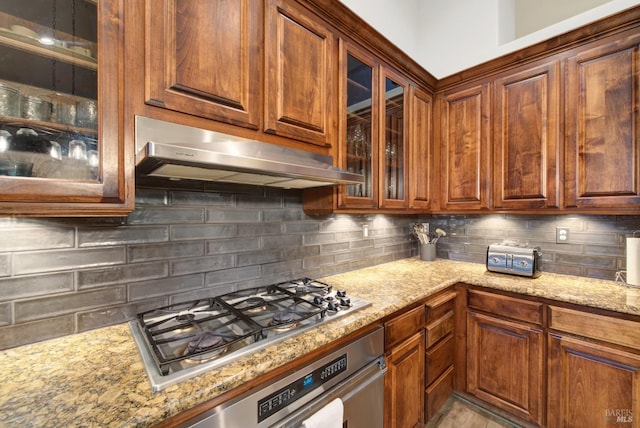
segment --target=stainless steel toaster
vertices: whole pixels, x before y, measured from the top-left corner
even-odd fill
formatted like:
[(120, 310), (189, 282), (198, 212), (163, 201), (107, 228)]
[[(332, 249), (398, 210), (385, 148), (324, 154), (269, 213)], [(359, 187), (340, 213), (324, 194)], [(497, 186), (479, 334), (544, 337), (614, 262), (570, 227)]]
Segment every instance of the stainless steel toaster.
[(486, 266), (488, 271), (530, 277), (534, 278), (540, 276), (541, 272), (540, 268), (541, 256), (541, 251), (540, 247), (534, 247), (522, 246), (511, 244), (492, 244), (487, 247)]

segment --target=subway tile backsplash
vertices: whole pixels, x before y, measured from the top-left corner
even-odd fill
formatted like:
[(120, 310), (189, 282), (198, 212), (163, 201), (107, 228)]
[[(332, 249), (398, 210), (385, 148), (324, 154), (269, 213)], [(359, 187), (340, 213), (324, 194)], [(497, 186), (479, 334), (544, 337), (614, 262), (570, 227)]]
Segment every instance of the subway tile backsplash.
[[(615, 272), (625, 268), (625, 237), (640, 229), (640, 216), (562, 216), (460, 215), (407, 216), (397, 215), (352, 215), (308, 216), (303, 212), (301, 192), (257, 189), (245, 193), (183, 191), (155, 188), (138, 188), (137, 209), (125, 219), (36, 219), (0, 218), (0, 349), (129, 321), (139, 312), (165, 304), (267, 284), (302, 276), (321, 277), (417, 255), (418, 245), (409, 230), (414, 222), (428, 222), (447, 231), (448, 235), (438, 242), (437, 257), (483, 264), (487, 245), (509, 239), (542, 247), (543, 271), (614, 280)], [(570, 227), (570, 244), (555, 244), (556, 226)], [(369, 238), (363, 239), (362, 224), (369, 225)]]

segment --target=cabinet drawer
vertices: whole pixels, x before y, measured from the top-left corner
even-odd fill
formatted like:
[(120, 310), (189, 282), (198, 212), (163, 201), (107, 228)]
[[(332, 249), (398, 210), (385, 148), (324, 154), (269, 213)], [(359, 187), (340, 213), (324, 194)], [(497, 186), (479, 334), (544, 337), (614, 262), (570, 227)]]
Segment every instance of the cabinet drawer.
[(425, 304), (426, 314), (426, 322), (429, 323), (436, 320), (444, 315), (448, 312), (454, 310), (455, 298), (457, 293), (452, 291), (443, 294), (429, 301)]
[(430, 420), (444, 404), (453, 393), (453, 388), (454, 368), (452, 365), (448, 370), (439, 377), (433, 384), (426, 388), (425, 395), (425, 420)]
[(543, 303), (541, 303), (524, 300), (487, 292), (475, 290), (468, 291), (468, 307), (485, 311), (492, 314), (506, 317), (517, 320), (538, 324), (542, 324)]
[(444, 373), (454, 362), (454, 335), (450, 335), (432, 348), (427, 350), (426, 355), (426, 364), (427, 368), (426, 373), (426, 382), (428, 386)]
[(425, 316), (423, 307), (418, 307), (407, 312), (386, 323), (385, 324), (385, 350), (388, 350), (398, 343), (402, 342), (424, 328)]
[(586, 337), (630, 347), (636, 349), (640, 349), (640, 323), (632, 321), (620, 319), (602, 315), (588, 313), (565, 308), (550, 306), (550, 328)]
[(446, 314), (437, 320), (431, 323), (426, 326), (427, 336), (426, 344), (427, 348), (437, 343), (441, 339), (448, 334), (454, 330), (454, 326), (455, 322), (453, 309)]

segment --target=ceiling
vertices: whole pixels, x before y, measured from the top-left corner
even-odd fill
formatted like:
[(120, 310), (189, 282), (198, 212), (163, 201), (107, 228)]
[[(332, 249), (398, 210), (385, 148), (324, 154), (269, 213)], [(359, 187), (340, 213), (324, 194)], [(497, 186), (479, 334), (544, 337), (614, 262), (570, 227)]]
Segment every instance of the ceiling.
[(348, 7), (438, 79), (442, 78), (495, 58), (553, 37), (640, 4), (640, 0), (552, 0), (395, 0), (391, 8), (389, 0), (340, 0)]

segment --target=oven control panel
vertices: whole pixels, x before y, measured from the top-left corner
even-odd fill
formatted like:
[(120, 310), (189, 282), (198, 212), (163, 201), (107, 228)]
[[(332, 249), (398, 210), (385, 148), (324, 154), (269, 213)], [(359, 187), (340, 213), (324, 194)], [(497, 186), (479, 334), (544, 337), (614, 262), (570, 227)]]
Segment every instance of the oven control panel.
[(262, 421), (298, 399), (301, 398), (326, 382), (334, 378), (347, 370), (347, 354), (343, 354), (338, 358), (295, 380), (277, 391), (258, 401), (258, 422)]

